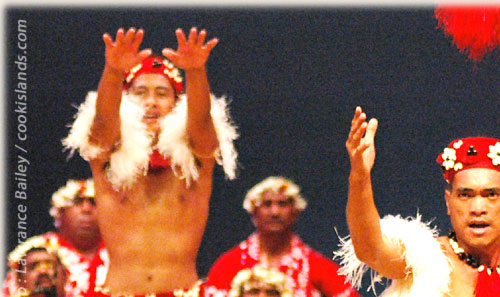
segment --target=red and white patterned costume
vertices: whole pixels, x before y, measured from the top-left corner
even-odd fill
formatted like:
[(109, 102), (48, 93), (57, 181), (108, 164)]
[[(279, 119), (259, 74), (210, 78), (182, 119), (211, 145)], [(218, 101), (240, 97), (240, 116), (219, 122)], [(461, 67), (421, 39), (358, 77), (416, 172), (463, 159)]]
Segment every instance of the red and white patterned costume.
[[(339, 296), (337, 297), (359, 296), (357, 292), (347, 283), (345, 277), (337, 273), (339, 266), (319, 253), (315, 251), (300, 240), (298, 236), (293, 235), (289, 253), (282, 257), (279, 270), (288, 276), (293, 282), (290, 286), (293, 290), (293, 296), (298, 297), (318, 297), (322, 294), (328, 297)], [(206, 284), (205, 293), (205, 297), (222, 297), (226, 296), (231, 287), (231, 284), (234, 277), (240, 270), (252, 267), (258, 264), (262, 266), (267, 266), (265, 259), (260, 252), (258, 235), (254, 232), (248, 239), (224, 254), (218, 259), (209, 272)]]

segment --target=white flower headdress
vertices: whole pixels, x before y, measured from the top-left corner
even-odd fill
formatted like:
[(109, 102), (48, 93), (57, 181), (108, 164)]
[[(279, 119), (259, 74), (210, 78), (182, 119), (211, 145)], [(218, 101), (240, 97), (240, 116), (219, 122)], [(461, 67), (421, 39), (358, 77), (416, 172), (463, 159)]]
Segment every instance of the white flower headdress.
[(52, 196), (51, 203), (52, 206), (49, 212), (51, 216), (55, 219), (54, 225), (59, 229), (60, 223), (59, 219), (60, 215), (60, 209), (67, 207), (72, 206), (75, 198), (79, 196), (84, 197), (89, 197), (93, 198), (95, 196), (94, 183), (92, 178), (85, 180), (76, 180), (72, 179), (68, 180), (66, 184), (62, 187), (57, 190)]
[(8, 258), (8, 266), (14, 269), (18, 268), (20, 262), (26, 255), (30, 250), (38, 248), (47, 250), (47, 252), (56, 254), (57, 246), (52, 244), (48, 241), (41, 235), (37, 235), (29, 238), (27, 240), (20, 244), (13, 250), (9, 253)]
[(306, 200), (300, 195), (300, 187), (294, 183), (290, 180), (286, 178), (278, 176), (272, 176), (265, 179), (250, 189), (247, 193), (244, 200), (243, 206), (246, 211), (252, 214), (256, 207), (260, 206), (262, 202), (262, 196), (264, 192), (268, 191), (272, 191), (276, 193), (282, 193), (288, 197), (293, 198), (295, 208), (300, 211), (304, 210), (306, 208), (307, 204)]

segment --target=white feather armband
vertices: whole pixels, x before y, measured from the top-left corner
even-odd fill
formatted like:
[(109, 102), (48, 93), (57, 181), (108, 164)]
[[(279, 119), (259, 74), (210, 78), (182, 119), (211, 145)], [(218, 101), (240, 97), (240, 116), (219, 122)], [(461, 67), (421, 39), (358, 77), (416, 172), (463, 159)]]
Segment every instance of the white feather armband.
[[(444, 297), (449, 290), (448, 286), (450, 281), (450, 264), (437, 239), (437, 230), (430, 228), (428, 224), (421, 221), (420, 214), (413, 218), (404, 219), (399, 216), (392, 216), (388, 215), (381, 220), (381, 227), (383, 235), (390, 240), (402, 244), (404, 248), (404, 256), (407, 266), (408, 275), (405, 279), (392, 280), (391, 285), (380, 295), (386, 297), (419, 297), (423, 296), (432, 297)], [(367, 265), (357, 259), (354, 250), (351, 240), (348, 236), (340, 239), (340, 249), (334, 252), (334, 259), (340, 259), (341, 268), (339, 272), (344, 275), (351, 284), (359, 290), (363, 275), (369, 269)], [(374, 289), (374, 285), (381, 277), (377, 273), (373, 273), (370, 288)]]

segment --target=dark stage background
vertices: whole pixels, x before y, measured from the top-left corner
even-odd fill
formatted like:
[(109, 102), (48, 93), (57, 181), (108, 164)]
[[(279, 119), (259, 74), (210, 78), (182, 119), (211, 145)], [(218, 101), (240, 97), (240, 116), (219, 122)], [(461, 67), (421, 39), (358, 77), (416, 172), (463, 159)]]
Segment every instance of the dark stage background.
[[(345, 211), (349, 165), (344, 146), (355, 106), (361, 105), (370, 117), (378, 117), (380, 124), (376, 139), (377, 158), (373, 173), (374, 192), (381, 215), (391, 214), (414, 215), (419, 212), (446, 234), (449, 227), (443, 196), (444, 183), (435, 158), (453, 138), (480, 135), (500, 137), (498, 113), (499, 108), (500, 68), (497, 52), (475, 65), (466, 59), (441, 31), (437, 30), (432, 7), (269, 7), (265, 8), (223, 7), (182, 8), (176, 7), (123, 8), (47, 7), (6, 7), (8, 39), (6, 61), (8, 71), (6, 112), (8, 123), (7, 223), (8, 239), (5, 250), (12, 251), (18, 239), (18, 204), (23, 203), (27, 208), (29, 236), (52, 230), (52, 220), (48, 213), (51, 194), (71, 178), (87, 178), (90, 173), (87, 163), (77, 156), (68, 160), (60, 141), (66, 135), (77, 105), (83, 101), (87, 91), (96, 89), (104, 64), (102, 35), (105, 31), (114, 34), (119, 27), (139, 27), (145, 30), (143, 47), (151, 47), (157, 54), (165, 47), (176, 47), (175, 29), (179, 27), (186, 31), (192, 26), (207, 29), (209, 38), (218, 37), (221, 41), (213, 51), (208, 63), (208, 73), (213, 93), (230, 97), (232, 117), (241, 135), (236, 144), (239, 154), (239, 175), (235, 181), (225, 180), (221, 168), (216, 169), (209, 219), (198, 257), (199, 275), (204, 276), (218, 256), (247, 237), (253, 230), (253, 225), (241, 205), (246, 191), (253, 185), (269, 175), (285, 175), (300, 184), (310, 204), (297, 223), (297, 232), (305, 242), (329, 257), (339, 242), (334, 227), (342, 237), (348, 234)], [(15, 109), (18, 64), (14, 63), (21, 52), (17, 46), (19, 20), (25, 20), (27, 28), (27, 140), (23, 142), (17, 138), (19, 119)], [(29, 159), (27, 200), (14, 199), (15, 177), (19, 154)], [(27, 150), (26, 154), (15, 148), (16, 143)]]

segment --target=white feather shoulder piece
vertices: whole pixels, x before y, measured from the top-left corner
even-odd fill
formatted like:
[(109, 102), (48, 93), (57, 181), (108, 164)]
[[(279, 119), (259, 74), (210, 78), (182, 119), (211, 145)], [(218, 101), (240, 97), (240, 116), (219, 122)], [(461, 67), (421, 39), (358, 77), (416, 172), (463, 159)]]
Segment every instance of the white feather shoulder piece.
[[(404, 247), (404, 257), (407, 264), (408, 276), (404, 279), (392, 280), (391, 285), (380, 295), (384, 297), (444, 297), (449, 291), (450, 274), (451, 270), (449, 261), (443, 251), (441, 245), (437, 239), (437, 229), (431, 229), (427, 223), (422, 222), (420, 214), (413, 218), (404, 219), (400, 216), (394, 216), (388, 215), (381, 220), (381, 227), (383, 235), (391, 241), (400, 242)], [(339, 259), (342, 267), (339, 272), (347, 277), (348, 281), (359, 290), (363, 275), (370, 268), (357, 259), (354, 250), (351, 240), (348, 236), (340, 239), (340, 249), (334, 252), (334, 259)], [(382, 278), (374, 272), (372, 276), (370, 289), (374, 289), (374, 284)]]
[[(191, 152), (187, 139), (186, 130), (187, 98), (183, 93), (180, 97), (175, 107), (161, 122), (161, 130), (158, 142), (158, 150), (162, 155), (171, 157), (172, 167), (177, 176), (182, 179), (186, 179), (186, 183), (189, 185), (191, 181), (198, 179), (198, 171), (196, 167), (195, 157)], [(226, 176), (230, 179), (234, 179), (236, 175), (236, 159), (238, 155), (234, 147), (233, 142), (239, 136), (234, 126), (229, 117), (226, 99), (223, 97), (218, 98), (213, 95), (210, 95), (211, 107), (210, 114), (212, 118), (219, 143), (219, 146), (214, 153), (214, 157), (218, 164), (223, 166)]]
[[(178, 177), (182, 179), (186, 179), (186, 183), (189, 185), (191, 181), (198, 179), (198, 172), (196, 166), (195, 157), (191, 152), (188, 142), (186, 132), (187, 98), (183, 93), (180, 97), (175, 107), (162, 121), (160, 125), (161, 129), (157, 146), (159, 151), (163, 156), (171, 156), (172, 168)], [(234, 147), (233, 141), (239, 136), (234, 125), (230, 119), (227, 104), (225, 97), (216, 97), (211, 94), (211, 115), (219, 145), (214, 154), (214, 156), (218, 164), (223, 166), (226, 176), (230, 179), (234, 179), (236, 174), (236, 165), (237, 153)]]
[[(138, 176), (147, 174), (149, 163), (149, 157), (153, 149), (151, 145), (153, 136), (148, 132), (146, 124), (142, 122), (144, 111), (132, 96), (123, 93), (120, 107), (121, 135), (120, 143), (116, 144), (116, 149), (111, 153), (110, 160), (106, 173), (108, 179), (116, 189), (131, 187)], [(186, 123), (187, 109), (186, 96), (182, 95), (173, 110), (160, 123), (161, 129), (157, 149), (166, 157), (170, 157), (172, 170), (181, 179), (185, 179), (187, 184), (199, 177), (194, 156), (189, 147), (186, 132)], [(235, 177), (237, 154), (232, 141), (238, 137), (235, 127), (230, 120), (225, 98), (217, 98), (212, 95), (211, 113), (219, 142), (219, 147), (215, 153), (215, 157), (218, 163), (222, 165), (227, 177), (231, 179)], [(62, 142), (65, 148), (70, 149), (72, 155), (77, 150), (86, 161), (95, 158), (104, 151), (89, 141), (90, 130), (94, 119), (97, 94), (96, 92), (89, 92), (85, 101), (79, 107), (68, 136)]]

